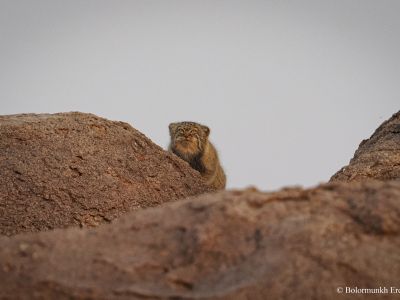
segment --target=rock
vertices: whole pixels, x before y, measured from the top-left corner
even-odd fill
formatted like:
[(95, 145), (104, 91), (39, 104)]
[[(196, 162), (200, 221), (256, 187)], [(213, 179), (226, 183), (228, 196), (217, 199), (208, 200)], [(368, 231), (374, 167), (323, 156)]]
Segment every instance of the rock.
[[(0, 238), (0, 299), (230, 299), (354, 299), (357, 295), (347, 292), (346, 288), (357, 289), (381, 289), (384, 293), (375, 292), (372, 299), (398, 299), (400, 292), (398, 281), (400, 274), (400, 180), (388, 180), (398, 178), (398, 113), (382, 125), (368, 141), (363, 142), (349, 166), (350, 174), (343, 170), (334, 176), (332, 182), (310, 189), (286, 188), (274, 193), (263, 193), (253, 188), (241, 191), (225, 191), (205, 194), (151, 208), (128, 213), (111, 223), (94, 228), (69, 228)], [(358, 294), (364, 299), (366, 294)]]
[(381, 125), (369, 139), (362, 141), (354, 156), (351, 160), (349, 165), (343, 168), (330, 178), (330, 182), (341, 181), (358, 181), (370, 179), (387, 180), (396, 179), (400, 179), (400, 111), (399, 111)]
[(77, 113), (62, 113), (58, 114), (31, 114), (0, 116), (0, 234), (7, 235), (73, 226), (96, 226), (102, 223), (106, 223), (127, 212), (141, 208), (150, 207), (181, 198), (206, 192), (210, 190), (203, 182), (199, 174), (183, 161), (160, 148), (139, 132), (126, 123), (109, 121), (91, 114)]
[[(116, 221), (93, 229), (80, 230), (76, 228), (0, 238), (0, 299), (37, 299), (339, 299), (354, 299), (354, 294), (337, 294), (337, 288), (355, 287), (362, 288), (397, 287), (400, 274), (400, 199), (400, 181), (388, 182), (370, 181), (357, 183), (331, 183), (309, 190), (287, 189), (274, 193), (263, 193), (255, 191), (228, 191), (206, 195), (128, 214)], [(397, 299), (398, 295), (375, 294), (374, 299)]]

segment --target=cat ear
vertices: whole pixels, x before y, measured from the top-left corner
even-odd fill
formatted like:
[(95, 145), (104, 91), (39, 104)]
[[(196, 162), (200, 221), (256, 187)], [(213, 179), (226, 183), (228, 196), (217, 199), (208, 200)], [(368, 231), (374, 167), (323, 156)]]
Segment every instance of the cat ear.
[(209, 136), (210, 132), (210, 131), (209, 127), (203, 125), (202, 127), (203, 131), (207, 137)]
[(169, 131), (171, 135), (175, 132), (177, 125), (177, 123), (170, 123), (169, 126)]

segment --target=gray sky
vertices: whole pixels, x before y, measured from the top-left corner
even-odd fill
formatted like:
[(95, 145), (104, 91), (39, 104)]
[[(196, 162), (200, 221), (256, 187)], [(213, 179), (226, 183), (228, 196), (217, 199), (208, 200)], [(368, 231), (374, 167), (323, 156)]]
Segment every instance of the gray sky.
[(228, 187), (242, 187), (254, 185), (266, 191), (288, 185), (310, 186), (328, 180), (331, 175), (349, 161), (362, 139), (369, 137), (377, 126), (400, 108), (400, 0), (262, 1), (151, 1), (114, 1), (0, 0), (0, 114), (76, 111), (89, 112), (114, 120), (127, 121), (165, 149), (168, 143), (168, 122), (185, 120), (202, 122), (211, 128), (211, 139), (218, 149), (228, 177)]

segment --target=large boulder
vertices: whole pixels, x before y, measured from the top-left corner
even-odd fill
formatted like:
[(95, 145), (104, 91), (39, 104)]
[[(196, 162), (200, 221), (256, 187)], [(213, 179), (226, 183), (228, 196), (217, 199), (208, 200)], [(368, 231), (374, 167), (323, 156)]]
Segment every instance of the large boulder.
[[(0, 238), (0, 298), (35, 299), (255, 299), (354, 299), (354, 294), (346, 293), (346, 288), (361, 288), (398, 287), (400, 272), (400, 182), (332, 183), (308, 190), (288, 189), (274, 193), (261, 193), (253, 190), (224, 192), (206, 195), (128, 214), (111, 224), (88, 230), (70, 229)], [(398, 294), (375, 294), (373, 299), (398, 299)]]
[[(353, 299), (358, 296), (362, 299), (374, 292), (373, 299), (398, 299), (400, 292), (398, 281), (400, 273), (400, 180), (383, 180), (398, 179), (397, 173), (398, 150), (388, 151), (385, 159), (373, 153), (389, 149), (398, 149), (398, 127), (390, 124), (400, 116), (396, 115), (378, 130), (371, 142), (364, 142), (352, 163), (357, 164), (357, 179), (348, 177), (310, 189), (285, 189), (272, 193), (263, 193), (253, 189), (210, 193), (126, 214), (111, 224), (105, 224), (96, 228), (84, 229), (72, 228), (0, 238), (0, 299), (256, 299)], [(384, 150), (379, 145), (384, 142), (388, 145)], [(362, 164), (361, 157), (365, 157), (368, 163)]]
[(62, 113), (58, 114), (29, 114), (0, 116), (0, 234), (7, 235), (73, 226), (93, 226), (111, 221), (125, 212), (151, 206), (210, 191), (201, 178), (187, 163), (163, 150), (127, 123), (110, 121), (91, 114), (77, 113)]
[(354, 156), (351, 160), (348, 166), (345, 166), (334, 175), (332, 177), (329, 181), (360, 181), (370, 179), (387, 180), (400, 178), (400, 112), (399, 111), (381, 125), (369, 139), (362, 141)]

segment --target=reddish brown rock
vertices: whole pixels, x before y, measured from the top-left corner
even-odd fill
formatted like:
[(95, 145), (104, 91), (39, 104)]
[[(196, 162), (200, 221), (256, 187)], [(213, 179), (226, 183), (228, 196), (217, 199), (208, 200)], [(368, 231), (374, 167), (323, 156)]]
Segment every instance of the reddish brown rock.
[[(337, 294), (337, 288), (355, 287), (362, 288), (399, 287), (400, 265), (400, 181), (393, 182), (333, 183), (307, 190), (289, 189), (274, 193), (263, 193), (252, 191), (234, 191), (202, 196), (128, 214), (115, 222), (95, 229), (66, 229), (0, 239), (0, 298), (37, 299), (263, 299), (359, 299), (353, 294)], [(372, 299), (399, 299), (397, 294), (375, 294)]]
[(329, 181), (358, 181), (370, 179), (387, 180), (396, 179), (400, 179), (400, 112), (397, 112), (388, 120), (383, 123), (368, 140), (362, 141), (354, 156), (351, 160), (348, 166), (344, 167), (333, 176)]
[[(340, 171), (333, 178), (334, 182), (311, 189), (286, 189), (273, 193), (262, 193), (252, 189), (241, 191), (228, 191), (204, 195), (127, 214), (112, 223), (89, 229), (72, 228), (0, 238), (0, 299), (241, 299), (398, 299), (400, 291), (399, 281), (400, 273), (400, 181), (387, 179), (398, 179), (398, 113), (379, 128), (369, 141), (363, 142), (347, 170)], [(377, 289), (374, 295), (346, 293), (346, 288), (370, 289), (367, 293)]]
[(91, 114), (75, 113), (62, 113), (60, 114), (31, 114), (0, 116), (0, 234), (6, 235), (73, 226), (95, 226), (101, 223), (106, 223), (124, 213), (138, 208), (149, 207), (188, 196), (211, 191), (205, 185), (197, 172), (192, 169), (183, 161), (163, 150), (127, 123), (109, 121)]

